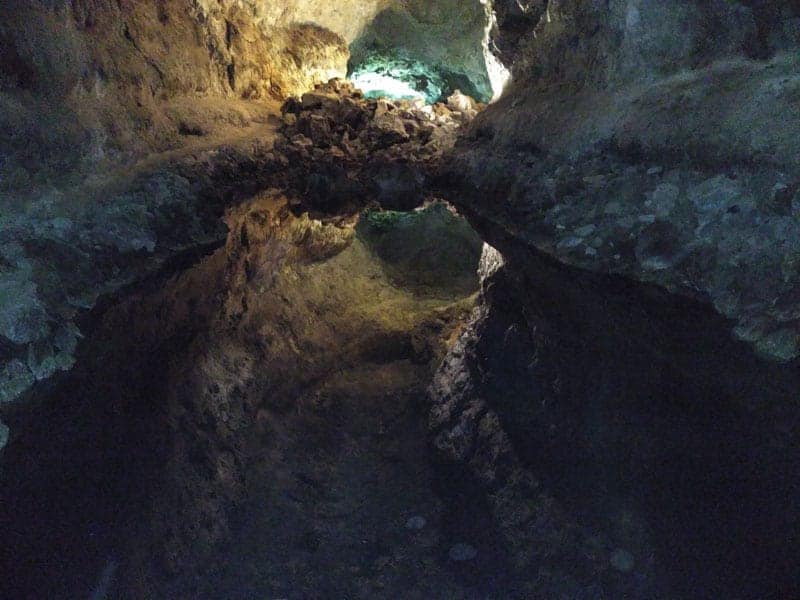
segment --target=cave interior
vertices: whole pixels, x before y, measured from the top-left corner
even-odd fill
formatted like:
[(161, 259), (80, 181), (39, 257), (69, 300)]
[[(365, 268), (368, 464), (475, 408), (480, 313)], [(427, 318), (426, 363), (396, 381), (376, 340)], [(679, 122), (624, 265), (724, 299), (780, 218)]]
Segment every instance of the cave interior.
[(249, 600), (273, 599), (792, 600), (800, 593), (800, 2), (763, 0), (341, 0), (160, 0), (151, 3), (99, 0), (5, 0), (0, 12), (0, 599)]

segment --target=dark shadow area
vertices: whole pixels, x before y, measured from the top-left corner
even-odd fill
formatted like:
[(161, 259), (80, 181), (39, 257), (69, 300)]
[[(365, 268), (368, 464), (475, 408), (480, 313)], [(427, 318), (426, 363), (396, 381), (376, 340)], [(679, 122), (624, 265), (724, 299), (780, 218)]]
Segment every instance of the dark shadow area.
[(786, 0), (782, 2), (773, 2), (769, 0), (743, 0), (743, 4), (751, 10), (755, 28), (753, 34), (745, 40), (743, 49), (746, 55), (754, 59), (765, 60), (773, 56), (777, 51), (782, 49), (788, 38), (797, 36), (797, 20), (800, 16), (800, 2), (796, 0)]
[(0, 579), (0, 597), (20, 599), (74, 599), (89, 598), (104, 569), (118, 561), (120, 533), (134, 527), (158, 477), (163, 457), (163, 439), (156, 434), (165, 374), (170, 352), (165, 349), (146, 349), (123, 343), (127, 331), (115, 331), (119, 339), (89, 339), (80, 352), (77, 369), (54, 382), (34, 388), (30, 394), (39, 399), (33, 409), (4, 417), (12, 429), (12, 439), (3, 456), (0, 478), (0, 527), (4, 541), (0, 555), (0, 571), (8, 575)]
[[(797, 597), (800, 592), (797, 558), (800, 547), (800, 449), (798, 442), (800, 415), (796, 400), (800, 382), (797, 362), (783, 366), (762, 362), (746, 344), (731, 339), (731, 325), (707, 307), (648, 286), (568, 268), (511, 243), (504, 249), (510, 267), (494, 277), (487, 290), (493, 307), (477, 348), (486, 396), (501, 418), (517, 449), (551, 492), (589, 527), (610, 532), (616, 544), (642, 563), (653, 552), (655, 571), (677, 597), (688, 599), (777, 599)], [(526, 275), (520, 279), (513, 275), (524, 261)]]

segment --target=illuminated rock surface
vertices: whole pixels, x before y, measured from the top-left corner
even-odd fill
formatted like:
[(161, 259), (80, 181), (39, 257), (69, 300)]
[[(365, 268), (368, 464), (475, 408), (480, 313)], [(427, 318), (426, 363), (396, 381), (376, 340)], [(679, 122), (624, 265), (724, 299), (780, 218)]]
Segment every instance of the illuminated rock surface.
[[(0, 419), (0, 566), (1, 598), (326, 598), (759, 599), (800, 597), (796, 563), (800, 518), (797, 391), (800, 387), (800, 127), (798, 119), (800, 7), (796, 1), (462, 1), (372, 0), (357, 3), (305, 1), (11, 2), (0, 6)], [(486, 105), (502, 89), (507, 67), (514, 77), (497, 102)], [(349, 71), (367, 90), (341, 80)]]

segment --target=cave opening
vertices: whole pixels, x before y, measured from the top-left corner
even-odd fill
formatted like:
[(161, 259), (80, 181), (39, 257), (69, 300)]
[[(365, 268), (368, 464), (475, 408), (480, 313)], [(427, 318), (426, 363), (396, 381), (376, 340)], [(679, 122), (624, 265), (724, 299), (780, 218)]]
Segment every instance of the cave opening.
[(491, 3), (479, 1), (457, 4), (446, 1), (427, 5), (411, 3), (408, 7), (391, 7), (379, 12), (351, 43), (347, 76), (371, 98), (385, 97), (393, 99), (419, 99), (431, 104), (444, 101), (457, 90), (485, 104), (500, 96), (509, 76), (508, 72), (492, 50), (490, 34), (495, 24), (495, 15)]
[(428, 105), (444, 100), (456, 90), (440, 73), (428, 65), (406, 56), (383, 54), (379, 52), (374, 52), (361, 57), (357, 63), (351, 59), (348, 71), (348, 77), (356, 87), (362, 90), (367, 98), (384, 98), (410, 100), (422, 100)]

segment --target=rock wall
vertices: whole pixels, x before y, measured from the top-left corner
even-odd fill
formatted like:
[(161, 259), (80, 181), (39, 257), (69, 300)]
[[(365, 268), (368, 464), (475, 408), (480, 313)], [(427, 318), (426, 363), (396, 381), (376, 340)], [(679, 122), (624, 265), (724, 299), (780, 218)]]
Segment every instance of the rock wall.
[[(527, 557), (546, 597), (755, 598), (796, 596), (799, 584), (790, 558), (797, 554), (797, 404), (800, 345), (800, 274), (795, 267), (800, 249), (798, 134), (798, 7), (797, 3), (715, 2), (549, 2), (499, 6), (494, 40), (502, 56), (514, 56), (513, 80), (504, 97), (479, 115), (452, 152), (440, 185), (505, 261), (484, 279), (483, 306), (443, 364), (431, 390), (438, 448), (482, 479), (511, 543), (525, 548), (545, 546), (554, 534), (580, 557)], [(582, 580), (584, 570), (599, 574)]]
[(89, 199), (68, 190), (65, 194), (53, 189), (18, 209), (0, 214), (0, 340), (0, 405), (5, 406), (23, 395), (31, 386), (73, 366), (83, 317), (103, 298), (170, 265), (180, 265), (183, 258), (207, 251), (226, 235), (220, 219), (227, 205), (257, 190), (281, 168), (269, 152), (269, 141), (246, 139), (214, 153), (202, 150), (143, 168), (120, 180), (114, 179), (87, 191)]
[(0, 61), (3, 108), (3, 186), (7, 189), (36, 183), (59, 182), (69, 174), (105, 164), (181, 146), (216, 129), (228, 130), (243, 126), (246, 118), (234, 100), (269, 100), (298, 94), (329, 78), (345, 75), (348, 52), (345, 40), (322, 24), (280, 19), (275, 14), (258, 20), (251, 5), (200, 3), (172, 0), (158, 3), (77, 1), (60, 8), (25, 2), (4, 3), (0, 39), (4, 60)]
[[(394, 60), (402, 64), (404, 60), (416, 61), (428, 67), (430, 76), (441, 77), (445, 98), (457, 88), (482, 101), (489, 101), (493, 95), (492, 83), (489, 78), (483, 47), (484, 38), (490, 19), (491, 8), (479, 1), (441, 0), (434, 2), (419, 0), (405, 0), (390, 4), (377, 14), (351, 45), (352, 54), (350, 64), (356, 66), (370, 59), (374, 62)], [(420, 73), (417, 77), (426, 77), (425, 73)]]
[(22, 396), (35, 384), (73, 367), (83, 316), (105, 296), (114, 296), (122, 288), (220, 244), (225, 235), (223, 212), (258, 190), (278, 185), (293, 194), (293, 209), (331, 217), (351, 216), (375, 200), (395, 209), (410, 210), (429, 199), (428, 186), (441, 156), (454, 143), (459, 123), (472, 118), (476, 112), (467, 106), (462, 113), (442, 105), (424, 110), (411, 104), (364, 100), (349, 84), (335, 81), (286, 104), (285, 118), (254, 129), (251, 134), (217, 148), (200, 146), (141, 166), (129, 175), (113, 177), (96, 185), (63, 191), (48, 188), (41, 196), (0, 215), (0, 405), (3, 409)]
[[(792, 597), (800, 586), (790, 557), (797, 552), (798, 492), (795, 482), (800, 461), (795, 442), (799, 420), (794, 391), (800, 382), (798, 370), (758, 360), (747, 344), (729, 339), (726, 322), (707, 306), (620, 277), (596, 274), (565, 266), (504, 233), (494, 232), (503, 261), (484, 273), (482, 301), (469, 326), (443, 362), (431, 388), (436, 445), (449, 459), (463, 464), (483, 482), (494, 511), (521, 568), (533, 573), (531, 594), (544, 597), (733, 598)], [(480, 229), (491, 238), (490, 224)]]
[[(39, 398), (49, 393), (48, 378), (94, 350), (79, 346), (81, 317), (102, 297), (221, 242), (220, 214), (252, 192), (278, 182), (295, 194), (286, 205), (234, 209), (226, 251), (210, 261), (209, 271), (192, 274), (139, 308), (136, 293), (121, 312), (109, 313), (111, 333), (141, 319), (144, 359), (127, 363), (126, 346), (117, 349), (122, 381), (153, 373), (130, 391), (100, 381), (98, 397), (124, 396), (93, 416), (96, 429), (82, 430), (82, 406), (63, 388), (42, 411), (3, 406), (4, 418), (23, 433), (9, 448), (17, 454), (17, 490), (59, 474), (59, 443), (37, 464), (36, 442), (46, 439), (60, 399), (70, 401), (60, 434), (76, 434), (86, 456), (93, 456), (92, 434), (110, 423), (103, 442), (151, 440), (166, 469), (142, 454), (142, 474), (163, 473), (166, 484), (146, 523), (129, 522), (131, 539), (141, 532), (154, 546), (131, 553), (147, 590), (151, 555), (169, 572), (197, 569), (198, 557), (226, 535), (228, 505), (235, 504), (241, 481), (239, 434), (259, 413), (251, 398), (275, 391), (252, 365), (253, 355), (293, 372), (324, 370), (340, 358), (340, 340), (283, 310), (258, 303), (284, 264), (292, 277), (320, 260), (345, 254), (351, 218), (371, 198), (405, 209), (419, 204), (434, 185), (464, 212), (505, 259), (504, 268), (485, 275), (483, 304), (446, 358), (431, 390), (436, 446), (479, 479), (518, 570), (534, 572), (527, 593), (547, 597), (792, 597), (798, 593), (792, 557), (797, 556), (797, 392), (800, 349), (800, 149), (797, 2), (646, 1), (497, 3), (497, 27), (489, 36), (515, 74), (506, 96), (478, 116), (450, 155), (457, 122), (467, 124), (475, 112), (364, 100), (352, 89), (335, 83), (286, 105), (281, 123), (269, 122), (269, 97), (293, 93), (342, 68), (350, 42), (390, 4), (328, 5), (164, 2), (5, 3), (0, 11), (3, 184), (7, 192), (37, 187), (35, 198), (6, 193), (0, 217), (0, 402), (16, 399), (34, 384)], [(408, 36), (419, 47), (431, 33), (455, 28), (444, 13), (415, 4), (401, 5), (422, 27)], [(159, 151), (184, 149), (119, 180), (116, 173), (88, 188), (82, 176)], [(385, 336), (421, 361), (440, 356), (424, 333), (407, 336), (370, 313)], [(147, 435), (130, 429), (126, 411), (148, 396), (167, 399), (154, 425), (142, 418)], [(281, 289), (297, 306), (328, 301), (327, 275), (303, 291), (287, 276)], [(322, 357), (316, 366), (304, 363), (296, 346), (301, 337)], [(170, 363), (162, 335), (192, 351)], [(374, 339), (355, 336), (353, 361), (375, 348)], [(74, 380), (80, 389), (103, 369), (99, 359)], [(181, 330), (188, 320), (212, 318), (209, 331)], [(340, 220), (324, 226), (295, 212)], [(330, 310), (335, 327), (348, 330), (342, 314)], [(289, 224), (276, 238), (269, 219)], [(164, 317), (175, 329), (157, 332)], [(70, 547), (56, 539), (52, 552)]]
[(483, 113), (452, 157), (453, 184), (462, 186), (465, 205), (559, 260), (597, 272), (618, 273), (661, 285), (677, 293), (712, 303), (719, 312), (734, 321), (735, 336), (750, 341), (763, 355), (787, 362), (800, 355), (800, 322), (797, 317), (799, 228), (797, 219), (799, 203), (798, 121), (795, 117), (800, 82), (796, 52), (785, 51), (799, 46), (796, 5), (788, 4), (778, 11), (765, 4), (675, 2), (656, 3), (614, 2), (605, 5), (577, 2), (550, 3), (533, 36), (522, 46), (509, 93)]
[[(155, 269), (178, 254), (222, 239), (218, 218), (224, 207), (268, 180), (279, 186), (289, 159), (267, 154), (276, 130), (277, 99), (301, 93), (347, 69), (348, 45), (387, 4), (383, 2), (346, 4), (163, 1), (155, 3), (84, 0), (66, 3), (9, 1), (0, 6), (0, 291), (0, 403), (17, 398), (35, 382), (71, 367), (79, 334), (74, 318), (101, 297)], [(437, 153), (455, 137), (455, 120), (446, 127), (421, 127), (411, 119), (412, 137), (435, 136)], [(400, 118), (390, 115), (383, 119), (389, 131), (383, 149), (408, 139)], [(398, 164), (392, 173), (370, 187), (397, 185), (396, 179), (415, 179), (410, 169)], [(332, 169), (341, 175), (340, 158), (318, 148)], [(434, 22), (452, 24), (446, 17), (453, 4), (440, 6)], [(418, 182), (410, 182), (416, 193), (407, 202), (421, 201)], [(387, 189), (384, 195), (402, 196), (404, 189)], [(302, 162), (311, 156), (290, 153), (290, 159)], [(232, 176), (243, 192), (230, 188)], [(351, 167), (360, 158), (350, 156)], [(421, 4), (407, 10), (422, 11)]]
[(730, 2), (682, 0), (655, 3), (641, 0), (615, 0), (605, 3), (588, 3), (575, 0), (551, 0), (542, 2), (525, 2), (514, 8), (498, 2), (498, 28), (495, 34), (502, 44), (503, 36), (518, 34), (510, 40), (516, 43), (519, 62), (515, 71), (517, 83), (557, 83), (575, 88), (585, 85), (604, 87), (642, 79), (650, 81), (688, 69), (704, 67), (716, 60), (736, 55), (762, 59), (797, 46), (799, 40), (798, 5), (793, 1), (778, 3), (744, 0)]

